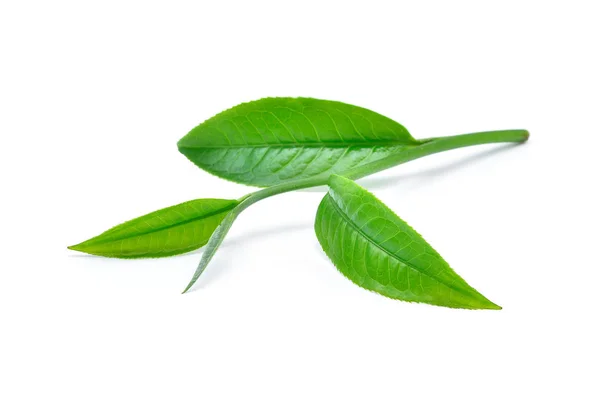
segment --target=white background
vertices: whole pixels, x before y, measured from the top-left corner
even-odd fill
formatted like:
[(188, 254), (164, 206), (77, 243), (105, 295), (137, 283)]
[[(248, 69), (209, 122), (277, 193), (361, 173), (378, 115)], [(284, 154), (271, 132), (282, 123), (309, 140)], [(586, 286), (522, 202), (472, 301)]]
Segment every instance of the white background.
[[(2, 173), (0, 287), (0, 399), (223, 399), (400, 398), (413, 399), (600, 398), (598, 304), (598, 147), (600, 143), (599, 14), (594, 1), (382, 2), (354, 2), (126, 2), (2, 1), (0, 8), (0, 160)], [(199, 261), (201, 251), (173, 258), (129, 261), (86, 256), (65, 249), (120, 222), (166, 206), (201, 197), (237, 198), (253, 189), (217, 179), (196, 168), (177, 151), (176, 142), (198, 123), (235, 104), (268, 96), (306, 96), (343, 101), (375, 110), (404, 124), (418, 138), (499, 129), (523, 128), (531, 130), (531, 142), (520, 146), (481, 146), (427, 157), (359, 181), (420, 232), (470, 284), (505, 309), (501, 311), (465, 311), (394, 301), (358, 288), (339, 274), (321, 250), (312, 229), (316, 208), (325, 191), (316, 189), (273, 197), (248, 209), (238, 220), (193, 293), (180, 295)]]

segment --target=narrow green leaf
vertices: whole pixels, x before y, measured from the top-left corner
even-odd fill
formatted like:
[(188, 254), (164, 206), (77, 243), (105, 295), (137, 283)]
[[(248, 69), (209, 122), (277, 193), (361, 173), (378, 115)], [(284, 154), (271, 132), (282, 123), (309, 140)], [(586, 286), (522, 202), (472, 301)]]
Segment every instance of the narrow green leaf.
[(342, 177), (333, 175), (329, 181), (330, 189), (318, 208), (315, 224), (315, 231), (321, 246), (340, 272), (357, 285), (391, 298), (407, 301), (427, 303), (440, 306), (471, 309), (501, 309), (466, 283), (418, 233), (396, 215), (373, 195), (352, 181)]
[(165, 257), (192, 251), (206, 244), (212, 233), (231, 210), (238, 204), (238, 200), (210, 199), (197, 199), (159, 210), (118, 225), (93, 238), (68, 248), (70, 249), (100, 256), (122, 258)]
[(200, 262), (192, 278), (187, 286), (182, 293), (185, 293), (192, 287), (203, 272), (221, 244), (236, 218), (238, 215), (233, 212), (229, 212), (210, 238), (204, 251)]
[(217, 176), (240, 183), (257, 186), (269, 186), (304, 178), (326, 176), (333, 173), (341, 174), (349, 169), (370, 163), (419, 144), (402, 125), (373, 111), (339, 102), (304, 98), (266, 98), (241, 104), (212, 117), (195, 128), (178, 142), (179, 151), (201, 168)]

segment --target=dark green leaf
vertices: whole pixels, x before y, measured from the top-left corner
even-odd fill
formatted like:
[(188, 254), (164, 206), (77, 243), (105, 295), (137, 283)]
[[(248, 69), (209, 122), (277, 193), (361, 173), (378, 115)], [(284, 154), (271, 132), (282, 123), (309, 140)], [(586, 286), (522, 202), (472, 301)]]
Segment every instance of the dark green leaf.
[(318, 208), (315, 224), (315, 231), (323, 249), (335, 265), (345, 276), (358, 285), (391, 298), (407, 301), (420, 302), (455, 308), (480, 309), (498, 309), (502, 308), (487, 299), (458, 276), (434, 249), (415, 231), (373, 195), (350, 180), (337, 176), (332, 176), (329, 181), (330, 189)]
[(116, 226), (93, 238), (68, 248), (70, 249), (101, 256), (123, 258), (162, 257), (170, 256), (191, 251), (205, 245), (213, 232), (229, 212), (238, 204), (238, 200), (208, 199), (197, 199), (159, 210)]
[(352, 168), (366, 164), (419, 144), (402, 125), (373, 111), (339, 102), (304, 98), (266, 98), (260, 100), (242, 104), (225, 111), (209, 119), (195, 128), (179, 141), (178, 146), (180, 151), (199, 167), (220, 177), (237, 182), (257, 186), (270, 186), (292, 180), (311, 177), (326, 176), (332, 173), (340, 174)]

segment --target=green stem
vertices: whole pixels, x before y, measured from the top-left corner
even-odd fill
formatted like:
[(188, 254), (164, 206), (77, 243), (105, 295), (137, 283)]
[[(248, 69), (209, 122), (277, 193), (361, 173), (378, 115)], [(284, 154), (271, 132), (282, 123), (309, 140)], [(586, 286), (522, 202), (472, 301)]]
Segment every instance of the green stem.
[[(339, 174), (350, 179), (355, 180), (412, 160), (436, 153), (459, 148), (483, 144), (512, 142), (519, 143), (526, 142), (530, 134), (525, 130), (504, 130), (502, 131), (492, 131), (421, 140), (418, 145), (409, 147), (404, 151), (394, 154), (382, 159), (349, 170)], [(189, 290), (203, 272), (238, 215), (244, 210), (253, 204), (261, 200), (275, 195), (300, 189), (326, 185), (330, 174), (287, 182), (251, 193), (239, 199), (239, 204), (229, 212), (226, 218), (212, 235), (207, 245), (195, 274), (183, 293)]]

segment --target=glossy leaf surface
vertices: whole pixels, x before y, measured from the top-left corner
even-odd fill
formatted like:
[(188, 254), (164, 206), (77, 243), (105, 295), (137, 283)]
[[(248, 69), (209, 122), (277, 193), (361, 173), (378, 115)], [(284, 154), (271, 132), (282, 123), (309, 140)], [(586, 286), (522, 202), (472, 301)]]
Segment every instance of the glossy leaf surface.
[(339, 102), (304, 98), (266, 98), (238, 105), (209, 119), (195, 128), (178, 142), (179, 151), (201, 168), (224, 179), (255, 186), (270, 186), (297, 179), (321, 176), (337, 173), (375, 161), (420, 143), (414, 139), (402, 125), (373, 111)]
[(391, 298), (407, 301), (427, 303), (444, 307), (475, 309), (500, 309), (464, 281), (421, 236), (373, 195), (352, 181), (338, 176), (332, 176), (329, 181), (330, 190), (319, 205), (315, 223), (315, 230), (321, 246), (340, 272), (357, 285)]
[(208, 199), (197, 199), (159, 210), (116, 226), (93, 238), (74, 246), (68, 247), (70, 249), (100, 256), (122, 258), (162, 257), (179, 254), (194, 250), (206, 244), (214, 231), (229, 212), (238, 204), (238, 200)]

